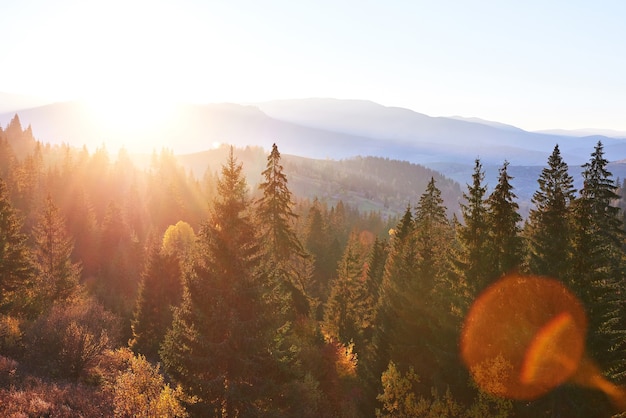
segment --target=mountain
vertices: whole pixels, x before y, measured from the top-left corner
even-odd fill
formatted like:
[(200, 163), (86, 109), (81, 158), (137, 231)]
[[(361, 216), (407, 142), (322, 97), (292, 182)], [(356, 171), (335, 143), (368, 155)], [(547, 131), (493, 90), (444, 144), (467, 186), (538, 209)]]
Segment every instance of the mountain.
[[(340, 200), (352, 207), (365, 211), (376, 211), (388, 218), (403, 213), (408, 203), (415, 204), (424, 192), (428, 182), (432, 176), (440, 190), (450, 216), (454, 213), (458, 214), (458, 203), (462, 195), (461, 188), (458, 183), (429, 168), (408, 162), (377, 157), (355, 157), (341, 160), (313, 159), (287, 154), (281, 152), (283, 165), (289, 180), (289, 189), (296, 197), (312, 199), (316, 197), (330, 205), (334, 205)], [(197, 178), (202, 178), (206, 172), (218, 173), (228, 154), (228, 147), (222, 146), (216, 149), (195, 153), (179, 155), (178, 160), (184, 167), (192, 171)], [(267, 161), (267, 152), (258, 146), (235, 150), (236, 157), (243, 165), (243, 170), (253, 195), (258, 192), (258, 185), (262, 180), (261, 172), (265, 169)]]
[(557, 142), (565, 159), (573, 164), (579, 164), (586, 161), (597, 140), (602, 140), (609, 159), (614, 160), (626, 157), (626, 141), (603, 136), (579, 137), (529, 132), (507, 125), (467, 119), (432, 117), (406, 109), (383, 106), (369, 101), (351, 101), (331, 99), (306, 99), (274, 101), (256, 104), (262, 111), (273, 118), (315, 128), (385, 140), (396, 154), (400, 153), (407, 160), (418, 163), (451, 162), (469, 163), (478, 156), (485, 163), (500, 164), (506, 159), (513, 165), (543, 165)]
[[(77, 102), (56, 103), (18, 111), (23, 126), (32, 125), (35, 137), (45, 142), (57, 143), (64, 142), (78, 146), (96, 147), (105, 142), (114, 148), (124, 145), (128, 150), (146, 152), (163, 147), (171, 148), (177, 153), (197, 152), (208, 149), (215, 143), (228, 143), (241, 146), (254, 144), (268, 148), (276, 141), (285, 153), (315, 158), (341, 159), (359, 155), (369, 155), (402, 160), (420, 164), (451, 163), (471, 164), (475, 158), (480, 158), (483, 163), (499, 165), (506, 159), (514, 166), (544, 165), (555, 144), (559, 144), (564, 159), (571, 165), (584, 164), (598, 139), (604, 143), (607, 159), (620, 160), (626, 157), (626, 140), (597, 135), (580, 137), (531, 132), (494, 122), (464, 118), (431, 117), (408, 109), (383, 106), (369, 101), (325, 99), (303, 99), (266, 102), (253, 105), (225, 104), (179, 105), (168, 120), (155, 117), (152, 131), (142, 132), (132, 129), (116, 129), (116, 120), (97, 119), (85, 104)], [(15, 114), (11, 112), (0, 115), (0, 125), (5, 126)]]
[(560, 129), (556, 129), (536, 131), (536, 132), (554, 135), (580, 137), (597, 136), (597, 135), (614, 138), (626, 139), (626, 131), (620, 131), (605, 129), (597, 129), (590, 128), (586, 129), (568, 130)]
[[(358, 156), (373, 156), (385, 159), (405, 161), (430, 168), (460, 183), (462, 188), (470, 181), (474, 160), (479, 157), (486, 171), (486, 182), (491, 189), (496, 183), (498, 169), (506, 159), (510, 162), (509, 173), (515, 177), (512, 182), (520, 199), (523, 213), (529, 206), (531, 197), (537, 186), (536, 181), (556, 143), (580, 187), (580, 165), (588, 161), (596, 143), (602, 141), (607, 159), (614, 162), (626, 159), (626, 139), (620, 138), (619, 133), (604, 131), (571, 132), (567, 131), (529, 132), (510, 125), (473, 118), (451, 117), (433, 117), (407, 109), (383, 106), (371, 101), (326, 99), (299, 99), (274, 101), (244, 105), (234, 104), (179, 105), (168, 119), (155, 115), (150, 131), (123, 128), (113, 119), (96, 118), (85, 104), (77, 102), (55, 103), (18, 111), (23, 126), (32, 125), (33, 136), (45, 142), (58, 143), (64, 142), (79, 147), (85, 144), (92, 149), (106, 142), (109, 151), (124, 145), (130, 152), (148, 152), (165, 147), (180, 155), (202, 152), (224, 143), (242, 147), (254, 145), (268, 150), (275, 141), (283, 154), (322, 160), (343, 160)], [(626, 174), (623, 164), (613, 164), (615, 177), (623, 178)], [(15, 112), (0, 114), (0, 126), (6, 126), (13, 117)], [(125, 120), (145, 116), (145, 109), (135, 109)]]
[(0, 92), (0, 113), (14, 113), (21, 110), (43, 105), (47, 103), (47, 101), (43, 99), (34, 96), (10, 93), (4, 92)]

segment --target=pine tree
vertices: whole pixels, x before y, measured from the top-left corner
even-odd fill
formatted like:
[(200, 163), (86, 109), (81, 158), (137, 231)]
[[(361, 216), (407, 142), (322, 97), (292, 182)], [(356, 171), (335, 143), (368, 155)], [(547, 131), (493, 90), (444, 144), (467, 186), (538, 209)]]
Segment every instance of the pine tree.
[(520, 267), (522, 256), (522, 240), (520, 235), (521, 229), (520, 225), (522, 218), (519, 212), (519, 206), (515, 200), (517, 197), (513, 191), (513, 186), (509, 183), (512, 179), (507, 170), (509, 164), (506, 160), (499, 171), (498, 183), (487, 200), (488, 212), (489, 238), (494, 276), (500, 276)]
[(416, 243), (420, 257), (418, 264), (418, 273), (426, 289), (432, 289), (439, 282), (443, 281), (449, 274), (451, 268), (450, 261), (445, 255), (449, 253), (452, 236), (451, 226), (446, 216), (446, 211), (440, 191), (435, 184), (434, 178), (431, 177), (424, 194), (420, 198), (416, 209), (415, 222)]
[(578, 198), (573, 205), (573, 239), (572, 248), (576, 256), (572, 261), (573, 267), (569, 284), (581, 299), (589, 314), (589, 349), (591, 357), (598, 359), (603, 368), (613, 377), (622, 378), (626, 372), (623, 342), (625, 337), (623, 316), (624, 312), (623, 301), (619, 300), (624, 290), (624, 256), (622, 244), (624, 238), (623, 225), (619, 215), (619, 208), (612, 205), (620, 198), (615, 192), (617, 187), (607, 167), (608, 162), (605, 158), (602, 143), (598, 142), (589, 162), (583, 165), (583, 187)]
[(265, 406), (263, 392), (271, 382), (269, 367), (271, 360), (267, 338), (267, 313), (263, 298), (263, 286), (257, 273), (259, 263), (257, 242), (254, 226), (249, 217), (246, 180), (242, 175), (242, 165), (237, 163), (231, 148), (227, 163), (222, 168), (222, 174), (218, 182), (218, 196), (213, 205), (212, 213), (200, 232), (199, 241), (202, 256), (193, 266), (192, 272), (186, 275), (182, 305), (175, 311), (172, 327), (168, 332), (161, 350), (161, 357), (168, 373), (191, 394), (198, 397), (204, 414), (229, 417), (257, 415)]
[(312, 255), (313, 261), (312, 294), (311, 296), (322, 302), (327, 299), (329, 292), (329, 284), (330, 278), (337, 265), (331, 266), (328, 260), (328, 254), (330, 250), (329, 236), (319, 200), (315, 198), (309, 210), (306, 223), (305, 238), (305, 246), (308, 253)]
[(480, 160), (476, 159), (472, 179), (472, 184), (468, 186), (467, 192), (463, 194), (466, 203), (460, 204), (464, 223), (458, 227), (458, 237), (460, 245), (460, 252), (457, 262), (460, 276), (464, 279), (469, 291), (470, 298), (475, 296), (493, 280), (493, 267), (490, 256), (488, 236), (489, 228), (487, 216), (488, 210), (485, 196), (487, 188), (483, 185), (484, 173)]
[(133, 337), (129, 344), (133, 351), (143, 354), (148, 358), (154, 360), (158, 358), (158, 351), (168, 328), (172, 322), (172, 310), (174, 306), (178, 306), (182, 297), (182, 286), (180, 262), (175, 254), (162, 251), (159, 244), (155, 243), (151, 246), (139, 286), (135, 309), (131, 325)]
[(373, 320), (373, 296), (368, 292), (365, 274), (365, 263), (367, 252), (360, 240), (359, 234), (355, 231), (351, 235), (338, 267), (337, 276), (332, 283), (331, 292), (325, 308), (324, 319), (326, 329), (329, 334), (344, 344), (354, 343), (358, 354), (365, 346), (364, 337), (364, 330), (372, 326)]
[(21, 233), (21, 222), (9, 200), (8, 191), (4, 180), (0, 179), (0, 311), (6, 311), (12, 304), (21, 303), (16, 300), (25, 296), (23, 291), (29, 289), (33, 276), (31, 253), (26, 245), (27, 236)]
[(65, 223), (57, 207), (49, 194), (43, 206), (38, 215), (37, 221), (32, 232), (34, 243), (34, 265), (37, 278), (37, 290), (43, 299), (42, 303), (44, 307), (48, 307), (55, 302), (68, 302), (75, 296), (79, 288), (79, 282), (81, 271), (80, 264), (72, 262), (71, 257), (74, 247), (73, 239), (68, 234)]
[(452, 226), (445, 216), (446, 211), (439, 191), (432, 178), (419, 201), (414, 220), (409, 207), (395, 229), (382, 283), (378, 319), (378, 328), (373, 341), (377, 351), (374, 359), (379, 377), (391, 360), (401, 370), (405, 372), (412, 368), (423, 378), (418, 388), (419, 394), (427, 397), (432, 387), (442, 389), (442, 383), (452, 368), (458, 370), (456, 362), (456, 334), (458, 325), (451, 313), (455, 297), (454, 284), (451, 280), (451, 263), (450, 256), (454, 238)]
[(533, 195), (532, 202), (535, 207), (531, 209), (524, 233), (527, 239), (528, 251), (527, 269), (530, 273), (544, 275), (563, 280), (567, 277), (570, 270), (571, 255), (570, 238), (571, 228), (570, 205), (574, 198), (573, 178), (568, 174), (568, 166), (562, 159), (558, 144), (548, 159), (548, 167), (543, 169), (538, 180), (539, 188)]
[[(296, 277), (294, 262), (296, 257), (306, 257), (305, 251), (292, 226), (297, 217), (293, 210), (292, 196), (287, 185), (287, 178), (283, 171), (277, 146), (273, 144), (272, 150), (267, 159), (267, 167), (262, 173), (264, 180), (259, 186), (263, 193), (262, 197), (256, 201), (256, 211), (264, 268), (272, 286), (274, 295), (281, 310), (302, 314), (308, 314), (310, 307), (303, 287)], [(293, 313), (288, 316), (293, 318)]]

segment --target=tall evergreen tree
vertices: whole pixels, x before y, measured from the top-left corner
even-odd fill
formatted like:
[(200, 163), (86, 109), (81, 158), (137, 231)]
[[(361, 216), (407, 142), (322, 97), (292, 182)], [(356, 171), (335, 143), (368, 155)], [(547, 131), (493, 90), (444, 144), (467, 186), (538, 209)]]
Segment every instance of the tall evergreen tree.
[(453, 236), (450, 223), (446, 216), (446, 209), (443, 203), (440, 190), (436, 187), (434, 178), (431, 177), (424, 193), (420, 198), (416, 209), (415, 222), (416, 243), (420, 257), (418, 264), (418, 274), (422, 279), (426, 288), (433, 288), (437, 283), (446, 279), (451, 271), (450, 261), (447, 256), (450, 251), (450, 244)]
[(160, 249), (160, 243), (155, 243), (150, 246), (146, 263), (139, 286), (134, 314), (131, 324), (133, 338), (129, 344), (133, 351), (143, 354), (148, 358), (154, 360), (158, 359), (158, 351), (168, 328), (172, 322), (172, 310), (174, 306), (178, 306), (182, 297), (181, 264), (176, 254), (168, 253)]
[(281, 295), (288, 295), (291, 301), (281, 309), (294, 311), (301, 314), (309, 314), (309, 305), (303, 288), (294, 271), (294, 257), (306, 257), (305, 251), (293, 227), (293, 223), (297, 217), (293, 210), (293, 204), (292, 197), (287, 185), (287, 179), (280, 161), (281, 156), (275, 143), (267, 159), (267, 167), (262, 173), (264, 180), (259, 186), (263, 193), (262, 197), (256, 201), (256, 213), (259, 226), (259, 235), (262, 257), (266, 274), (269, 276), (277, 298), (281, 300)]
[(626, 335), (624, 333), (624, 303), (621, 299), (624, 292), (624, 261), (623, 242), (624, 238), (623, 225), (619, 215), (619, 208), (612, 205), (620, 198), (615, 192), (617, 187), (607, 167), (608, 162), (605, 158), (602, 143), (598, 142), (589, 162), (583, 165), (583, 187), (578, 198), (573, 205), (573, 218), (574, 222), (572, 247), (576, 257), (572, 259), (573, 267), (569, 284), (582, 300), (589, 314), (589, 349), (591, 357), (598, 359), (601, 365), (612, 377), (623, 378), (626, 373), (626, 363), (624, 359), (624, 343)]
[(499, 171), (498, 183), (487, 200), (490, 250), (492, 257), (493, 272), (495, 276), (500, 276), (520, 267), (522, 259), (522, 248), (521, 229), (520, 225), (522, 218), (519, 212), (519, 204), (515, 201), (517, 197), (510, 182), (513, 178), (506, 172), (509, 164), (506, 160)]
[(43, 306), (49, 306), (55, 302), (65, 302), (71, 300), (78, 292), (81, 270), (80, 264), (72, 262), (71, 257), (74, 246), (73, 240), (68, 234), (65, 223), (57, 207), (49, 194), (42, 208), (32, 232), (34, 243), (34, 264), (38, 286), (38, 291), (42, 298)]
[(358, 354), (364, 347), (364, 330), (372, 325), (373, 319), (373, 295), (368, 293), (367, 284), (365, 276), (365, 262), (367, 254), (367, 248), (362, 244), (358, 233), (354, 231), (351, 235), (338, 267), (337, 276), (333, 281), (329, 298), (326, 305), (324, 316), (325, 327), (330, 334), (344, 344), (354, 343)]
[(31, 255), (26, 244), (27, 236), (21, 233), (21, 222), (9, 199), (8, 191), (4, 180), (0, 179), (0, 311), (6, 311), (12, 304), (19, 303), (16, 298), (25, 296), (23, 291), (29, 289), (33, 276), (33, 272)]
[(269, 398), (262, 393), (269, 383), (271, 356), (268, 349), (266, 321), (267, 314), (262, 295), (263, 286), (257, 273), (259, 262), (255, 228), (249, 217), (246, 180), (242, 175), (242, 165), (236, 161), (231, 148), (228, 160), (222, 168), (222, 174), (218, 182), (218, 194), (208, 221), (204, 225), (199, 236), (202, 255), (186, 278), (182, 305), (174, 312), (174, 319), (161, 350), (161, 356), (168, 373), (188, 391), (199, 398), (203, 414), (228, 417), (260, 415)]
[(455, 332), (449, 320), (451, 299), (449, 294), (442, 293), (443, 288), (449, 288), (450, 267), (448, 257), (453, 236), (451, 227), (447, 220), (439, 191), (431, 178), (427, 191), (421, 196), (414, 220), (409, 207), (395, 229), (383, 278), (377, 322), (379, 327), (373, 340), (377, 351), (375, 358), (379, 379), (389, 362), (393, 362), (400, 370), (407, 371), (412, 368), (423, 378), (418, 390), (423, 395), (428, 395), (432, 387), (441, 386), (444, 366), (449, 356), (441, 353), (456, 353), (454, 339), (447, 338)]
[(568, 166), (562, 159), (558, 145), (557, 145), (548, 159), (548, 167), (543, 169), (538, 180), (539, 189), (533, 195), (532, 202), (535, 206), (530, 212), (524, 232), (528, 246), (527, 270), (531, 273), (550, 276), (558, 279), (565, 280), (570, 270), (571, 254), (570, 239), (571, 235), (570, 214), (570, 205), (574, 198), (573, 178), (568, 174)]
[(306, 249), (313, 257), (313, 275), (312, 279), (313, 283), (311, 287), (313, 292), (312, 296), (316, 298), (320, 301), (325, 301), (329, 293), (329, 284), (330, 278), (336, 268), (335, 264), (332, 268), (328, 261), (329, 245), (329, 236), (326, 223), (322, 212), (322, 208), (319, 200), (315, 198), (309, 210), (306, 222), (305, 239), (305, 245)]
[(472, 179), (472, 184), (468, 186), (467, 192), (463, 194), (465, 203), (460, 204), (464, 223), (458, 226), (458, 237), (460, 245), (460, 252), (457, 260), (459, 275), (463, 278), (468, 289), (470, 298), (475, 296), (493, 280), (493, 266), (491, 262), (488, 237), (489, 229), (487, 216), (488, 210), (485, 195), (488, 188), (483, 184), (484, 178), (484, 172), (480, 160), (476, 159)]

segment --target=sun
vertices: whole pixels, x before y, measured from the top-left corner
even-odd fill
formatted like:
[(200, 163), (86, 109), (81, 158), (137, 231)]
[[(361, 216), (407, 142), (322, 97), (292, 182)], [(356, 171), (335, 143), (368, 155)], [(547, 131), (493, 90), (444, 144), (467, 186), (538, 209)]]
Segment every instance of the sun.
[(164, 135), (174, 127), (177, 116), (178, 106), (175, 100), (170, 97), (158, 97), (153, 94), (139, 92), (131, 90), (124, 90), (94, 95), (84, 100), (91, 120), (99, 131), (103, 141), (109, 149), (124, 147), (134, 151), (149, 151), (164, 145), (163, 141)]

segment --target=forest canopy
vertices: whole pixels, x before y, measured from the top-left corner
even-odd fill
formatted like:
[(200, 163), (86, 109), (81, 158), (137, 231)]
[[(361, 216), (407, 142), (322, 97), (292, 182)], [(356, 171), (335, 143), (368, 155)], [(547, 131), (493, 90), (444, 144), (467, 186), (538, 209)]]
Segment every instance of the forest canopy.
[[(165, 149), (142, 160), (122, 150), (112, 158), (104, 146), (93, 151), (39, 143), (16, 117), (0, 134), (0, 414), (9, 416), (20, 413), (35, 416), (426, 416), (541, 416), (557, 410), (562, 416), (609, 416), (616, 408), (602, 392), (565, 384), (535, 399), (507, 399), (496, 389), (512, 366), (506, 358), (497, 358), (476, 370), (468, 370), (460, 358), (459, 341), (464, 319), (476, 299), (507, 273), (551, 277), (566, 287), (583, 306), (588, 319), (585, 351), (608, 381), (621, 385), (626, 371), (625, 272), (623, 188), (608, 170), (602, 143), (596, 145), (582, 169), (582, 189), (574, 190), (574, 180), (556, 145), (539, 177), (528, 217), (522, 218), (507, 162), (503, 162), (495, 187), (487, 189), (481, 162), (476, 159), (473, 175), (463, 191), (457, 183), (414, 164), (362, 156), (339, 164), (282, 156), (276, 144), (267, 152), (259, 148), (220, 148), (218, 161), (203, 160), (200, 155), (180, 157)], [(476, 376), (488, 377), (488, 386), (475, 384)], [(304, 189), (317, 193), (305, 198)]]

